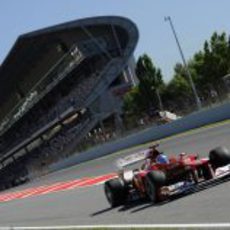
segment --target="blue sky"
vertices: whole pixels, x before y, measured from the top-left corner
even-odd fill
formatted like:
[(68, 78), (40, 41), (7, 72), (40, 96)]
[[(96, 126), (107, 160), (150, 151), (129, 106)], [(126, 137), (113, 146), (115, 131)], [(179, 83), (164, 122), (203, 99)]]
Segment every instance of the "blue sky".
[(186, 59), (192, 57), (195, 52), (202, 48), (205, 39), (208, 39), (214, 31), (220, 32), (224, 31), (230, 35), (230, 1), (228, 0), (166, 0), (41, 0), (37, 1), (33, 0), (0, 0), (0, 29), (1, 33), (0, 40), (0, 62), (1, 64), (19, 35), (28, 32), (56, 24), (85, 17), (104, 15), (118, 15), (128, 17), (136, 23), (139, 29), (140, 35), (140, 39), (135, 52), (136, 57), (144, 53), (150, 54), (156, 66), (161, 68), (166, 82), (172, 77), (173, 72), (173, 68), (176, 62), (182, 62), (178, 50), (170, 28), (168, 23), (164, 21), (164, 16), (171, 16), (184, 52)]

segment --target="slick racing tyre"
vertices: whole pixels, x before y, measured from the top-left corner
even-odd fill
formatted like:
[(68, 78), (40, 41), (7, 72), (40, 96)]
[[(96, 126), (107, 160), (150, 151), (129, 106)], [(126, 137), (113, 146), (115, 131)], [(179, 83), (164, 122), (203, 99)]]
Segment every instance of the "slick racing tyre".
[(126, 201), (128, 194), (127, 187), (126, 189), (124, 181), (119, 178), (115, 178), (105, 182), (104, 187), (104, 191), (107, 199), (111, 206), (111, 207), (115, 207), (124, 204), (125, 200)]
[(214, 169), (218, 168), (219, 167), (226, 166), (224, 165), (230, 164), (230, 154), (229, 150), (225, 147), (218, 147), (210, 151), (209, 156), (210, 161)]
[(157, 170), (159, 171), (152, 171), (147, 174), (145, 180), (146, 192), (147, 196), (150, 200), (151, 202), (155, 203), (159, 201), (159, 196), (158, 192), (160, 187), (164, 185), (166, 181), (166, 177), (164, 172)]

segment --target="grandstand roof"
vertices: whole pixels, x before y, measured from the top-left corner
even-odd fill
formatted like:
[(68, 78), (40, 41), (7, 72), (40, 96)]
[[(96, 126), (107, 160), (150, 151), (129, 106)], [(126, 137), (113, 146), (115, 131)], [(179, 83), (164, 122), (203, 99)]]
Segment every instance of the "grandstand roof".
[[(138, 32), (135, 24), (126, 18), (114, 16), (106, 16), (101, 17), (88, 18), (69, 22), (47, 28), (32, 32), (19, 36), (6, 58), (0, 67), (0, 108), (2, 108), (3, 104), (11, 98), (23, 98), (34, 84), (62, 57), (64, 53), (68, 51), (72, 45), (84, 40), (88, 36), (84, 30), (85, 26), (94, 36), (101, 31), (108, 31), (113, 24), (119, 37), (125, 37), (125, 47), (131, 50), (130, 55), (136, 44), (138, 37)], [(0, 123), (7, 113), (3, 114), (0, 113)], [(11, 108), (15, 105), (12, 103)]]

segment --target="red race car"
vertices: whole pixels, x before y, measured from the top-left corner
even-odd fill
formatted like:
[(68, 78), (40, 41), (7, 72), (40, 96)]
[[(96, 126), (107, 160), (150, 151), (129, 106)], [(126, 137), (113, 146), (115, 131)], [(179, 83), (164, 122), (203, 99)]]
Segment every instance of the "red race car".
[[(111, 206), (114, 207), (124, 204), (126, 201), (141, 198), (146, 198), (154, 203), (168, 199), (172, 195), (184, 193), (196, 185), (208, 180), (215, 180), (230, 175), (230, 153), (226, 147), (218, 147), (210, 151), (208, 158), (200, 158), (198, 154), (192, 154), (182, 153), (175, 157), (173, 156), (166, 159), (164, 155), (157, 150), (158, 145), (156, 145), (147, 150), (130, 155), (117, 161), (118, 166), (123, 169), (120, 169), (116, 177), (105, 182), (104, 189), (106, 197)], [(142, 160), (147, 161), (142, 165), (140, 169), (128, 170), (124, 170), (124, 167)], [(157, 158), (164, 159), (158, 162)], [(149, 152), (153, 154), (149, 158)], [(151, 157), (155, 160), (151, 162)], [(153, 152), (156, 153), (154, 156)]]

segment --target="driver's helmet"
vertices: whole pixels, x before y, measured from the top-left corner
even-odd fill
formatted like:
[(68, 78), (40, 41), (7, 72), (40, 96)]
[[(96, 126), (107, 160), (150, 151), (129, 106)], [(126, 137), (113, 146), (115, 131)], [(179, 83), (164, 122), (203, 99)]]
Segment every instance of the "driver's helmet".
[(184, 160), (184, 158), (185, 158), (187, 154), (184, 152), (183, 152), (179, 154), (179, 158), (180, 160)]
[(160, 150), (157, 150), (158, 145), (154, 145), (149, 147), (149, 151), (147, 153), (146, 158), (153, 159), (154, 159), (160, 154), (162, 153), (158, 151)]

